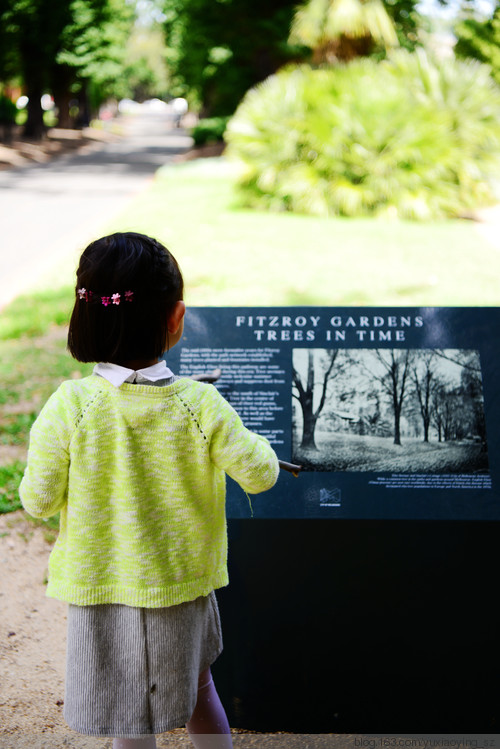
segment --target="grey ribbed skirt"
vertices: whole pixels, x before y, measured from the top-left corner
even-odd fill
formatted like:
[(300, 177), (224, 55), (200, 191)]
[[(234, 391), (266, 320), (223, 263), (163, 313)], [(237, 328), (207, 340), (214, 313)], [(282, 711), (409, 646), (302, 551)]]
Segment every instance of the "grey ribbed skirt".
[(190, 718), (196, 704), (199, 674), (214, 662), (223, 649), (219, 613), (214, 592), (208, 596), (167, 608), (146, 609), (114, 604), (91, 606), (69, 606), (64, 717), (70, 727), (83, 734), (97, 736), (130, 737), (161, 733), (184, 725)]

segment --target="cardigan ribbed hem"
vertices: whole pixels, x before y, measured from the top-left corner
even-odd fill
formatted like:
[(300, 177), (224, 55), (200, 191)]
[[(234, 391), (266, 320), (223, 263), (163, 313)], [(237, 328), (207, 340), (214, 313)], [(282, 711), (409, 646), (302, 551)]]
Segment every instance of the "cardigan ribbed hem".
[(138, 729), (134, 731), (133, 727), (128, 731), (125, 732), (108, 727), (92, 730), (85, 727), (81, 728), (74, 724), (67, 723), (70, 729), (83, 735), (106, 738), (108, 737), (121, 738), (128, 738), (135, 739), (168, 732), (185, 726), (192, 716), (185, 714), (171, 720), (170, 722), (155, 726), (153, 730), (148, 733)]
[(76, 725), (67, 721), (68, 726), (73, 730), (83, 735), (98, 737), (131, 738), (139, 738), (168, 732), (184, 726), (191, 719), (191, 714), (183, 714), (173, 718), (168, 722), (161, 724), (155, 725), (151, 731), (147, 732), (139, 728), (135, 729), (132, 725), (128, 731), (119, 730), (112, 727), (99, 727), (94, 730)]
[(113, 603), (136, 607), (151, 608), (167, 607), (194, 600), (200, 596), (206, 596), (214, 590), (228, 585), (229, 580), (227, 570), (223, 568), (212, 575), (166, 587), (139, 589), (116, 585), (85, 587), (69, 584), (62, 580), (49, 579), (46, 596), (59, 599), (71, 604), (85, 606)]

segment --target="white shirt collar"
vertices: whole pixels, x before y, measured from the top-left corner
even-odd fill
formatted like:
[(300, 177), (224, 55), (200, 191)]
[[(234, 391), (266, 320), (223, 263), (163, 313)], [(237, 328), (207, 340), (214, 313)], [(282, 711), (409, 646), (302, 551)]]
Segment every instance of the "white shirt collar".
[(136, 371), (113, 363), (100, 363), (96, 364), (93, 370), (94, 373), (103, 377), (116, 387), (120, 387), (124, 382), (139, 383), (156, 382), (156, 381), (173, 377), (173, 373), (167, 366), (165, 360), (162, 360), (151, 366)]

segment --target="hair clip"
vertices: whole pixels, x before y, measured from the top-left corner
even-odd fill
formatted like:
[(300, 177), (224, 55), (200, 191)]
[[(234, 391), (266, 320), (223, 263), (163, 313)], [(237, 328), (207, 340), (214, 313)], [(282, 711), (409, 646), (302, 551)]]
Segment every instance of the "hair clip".
[(88, 291), (84, 288), (81, 288), (77, 290), (80, 300), (84, 299), (88, 302), (91, 297), (92, 297), (93, 293), (92, 291)]
[[(106, 307), (112, 305), (119, 306), (123, 297), (126, 302), (132, 302), (134, 297), (134, 292), (130, 290), (121, 295), (118, 291), (110, 295), (99, 296), (102, 306)], [(91, 301), (95, 293), (83, 287), (78, 289), (77, 290), (77, 294), (80, 300), (83, 300), (87, 302)]]

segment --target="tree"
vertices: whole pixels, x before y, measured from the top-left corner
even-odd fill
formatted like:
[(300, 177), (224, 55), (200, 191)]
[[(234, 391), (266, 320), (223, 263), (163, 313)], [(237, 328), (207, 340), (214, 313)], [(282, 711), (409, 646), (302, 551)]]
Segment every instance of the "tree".
[(470, 431), (472, 435), (481, 439), (482, 449), (486, 451), (486, 427), (481, 369), (480, 365), (479, 356), (476, 351), (470, 351), (469, 354), (468, 366), (464, 366), (461, 375), (461, 387), (469, 405), (470, 413)]
[(486, 21), (473, 18), (467, 18), (459, 22), (454, 30), (457, 37), (457, 42), (454, 49), (457, 56), (463, 58), (473, 58), (491, 66), (493, 78), (500, 84), (500, 2), (497, 2), (492, 17)]
[(292, 373), (293, 383), (298, 393), (292, 392), (293, 397), (299, 401), (301, 407), (303, 419), (303, 431), (302, 435), (301, 448), (306, 449), (316, 449), (315, 438), (315, 434), (316, 424), (325, 404), (328, 384), (331, 378), (334, 365), (339, 352), (338, 348), (330, 351), (326, 363), (326, 370), (322, 376), (322, 380), (320, 384), (321, 390), (320, 399), (316, 409), (314, 405), (314, 392), (317, 384), (315, 380), (316, 374), (315, 369), (314, 350), (308, 349), (308, 364), (306, 381), (304, 386), (297, 370), (293, 368)]
[(36, 138), (41, 137), (44, 129), (43, 114), (40, 101), (42, 95), (49, 84), (50, 76), (50, 68), (57, 53), (59, 37), (70, 16), (70, 0), (64, 0), (54, 3), (49, 0), (3, 0), (0, 6), (0, 25), (3, 29), (2, 36), (2, 43), (9, 52), (7, 56), (7, 70), (0, 71), (0, 74), (13, 73), (20, 75), (25, 85), (28, 98), (28, 118), (25, 128), (25, 134)]
[(156, 97), (161, 98), (167, 98), (169, 91), (169, 84), (165, 60), (166, 48), (163, 30), (159, 25), (146, 26), (136, 26), (126, 45), (123, 76), (114, 84), (114, 91), (119, 98), (131, 98), (139, 102)]
[(377, 349), (374, 353), (376, 360), (382, 365), (384, 372), (382, 375), (373, 374), (372, 376), (379, 381), (390, 402), (394, 420), (394, 445), (401, 445), (401, 430), (400, 426), (402, 409), (404, 400), (407, 393), (407, 387), (412, 359), (410, 350), (399, 351), (397, 350), (383, 350)]
[(436, 379), (434, 365), (435, 355), (433, 351), (428, 351), (418, 361), (423, 363), (421, 368), (415, 364), (412, 369), (412, 376), (414, 384), (420, 412), (423, 424), (424, 438), (424, 442), (429, 442), (429, 429), (431, 421), (432, 409), (432, 397), (436, 387)]
[(434, 351), (435, 357), (460, 368), (459, 381), (457, 385), (456, 376), (449, 381), (444, 377), (435, 380), (431, 403), (431, 420), (438, 432), (438, 439), (447, 441), (461, 439), (465, 437), (480, 439), (483, 450), (486, 450), (486, 431), (480, 360), (478, 352), (474, 350), (444, 350), (438, 349)]
[(295, 14), (291, 27), (290, 42), (307, 46), (313, 50), (313, 64), (345, 62), (357, 57), (370, 55), (376, 43), (386, 48), (398, 45), (397, 35), (392, 21), (380, 0), (308, 0)]
[(69, 124), (66, 115), (68, 101), (84, 89), (90, 82), (101, 87), (117, 78), (123, 70), (124, 47), (134, 19), (133, 8), (124, 0), (23, 0), (0, 0), (0, 39), (3, 51), (0, 55), (0, 76), (19, 75), (24, 83), (29, 101), (25, 134), (32, 137), (40, 137), (44, 131), (43, 114), (40, 101), (43, 93), (49, 90), (53, 92), (60, 109), (62, 124)]
[[(52, 69), (52, 78), (54, 97), (59, 110), (60, 125), (69, 127), (72, 123), (69, 115), (69, 100), (78, 96), (80, 100), (80, 109), (87, 109), (89, 105), (86, 97), (91, 96), (93, 109), (96, 108), (118, 88), (125, 71), (127, 43), (132, 33), (135, 19), (133, 7), (125, 0), (71, 0), (71, 17), (60, 34), (58, 50)], [(90, 118), (87, 112), (85, 119)]]
[(294, 51), (288, 48), (286, 43), (294, 7), (294, 0), (275, 0), (271, 3), (266, 0), (164, 0), (165, 27), (167, 47), (167, 63), (172, 83), (172, 93), (177, 96), (186, 96), (196, 106), (200, 107), (203, 116), (228, 115), (232, 114), (245, 92), (256, 83), (263, 80), (291, 58)]

